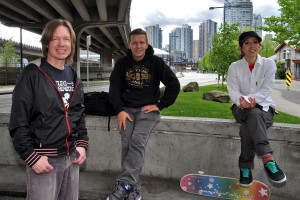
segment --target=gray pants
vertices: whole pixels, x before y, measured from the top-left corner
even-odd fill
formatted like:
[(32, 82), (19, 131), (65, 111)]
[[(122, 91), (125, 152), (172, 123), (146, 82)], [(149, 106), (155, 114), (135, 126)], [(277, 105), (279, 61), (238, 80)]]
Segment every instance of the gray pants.
[(247, 167), (253, 169), (254, 167), (254, 159), (255, 155), (260, 156), (273, 152), (270, 146), (267, 135), (267, 129), (272, 126), (274, 121), (273, 116), (275, 111), (274, 108), (270, 107), (268, 113), (258, 108), (244, 109), (239, 108), (234, 104), (232, 107), (232, 112), (234, 116), (236, 121), (241, 124), (239, 134), (241, 138), (241, 153), (239, 159), (239, 167)]
[(75, 152), (70, 156), (55, 158), (48, 157), (48, 161), (54, 168), (52, 172), (41, 174), (36, 174), (28, 165), (26, 168), (27, 194), (26, 200), (78, 200), (79, 196), (79, 164), (73, 164), (72, 161), (75, 157), (76, 153)]
[(128, 182), (133, 185), (137, 186), (139, 183), (139, 175), (144, 163), (145, 151), (146, 146), (151, 132), (155, 126), (160, 120), (160, 112), (153, 112), (147, 113), (141, 112), (141, 108), (125, 108), (125, 110), (131, 117), (133, 121), (131, 122), (127, 120), (126, 123), (126, 130), (123, 130), (120, 132), (121, 136), (122, 147), (121, 162), (121, 176), (118, 180), (123, 180)]

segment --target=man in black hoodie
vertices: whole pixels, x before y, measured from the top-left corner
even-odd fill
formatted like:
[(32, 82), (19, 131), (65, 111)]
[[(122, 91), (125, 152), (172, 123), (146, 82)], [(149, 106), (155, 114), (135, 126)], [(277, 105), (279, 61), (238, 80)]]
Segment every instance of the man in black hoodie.
[[(155, 126), (160, 120), (160, 111), (174, 103), (180, 90), (180, 84), (176, 76), (170, 68), (162, 59), (154, 55), (154, 51), (151, 45), (149, 45), (146, 32), (141, 29), (135, 29), (129, 33), (129, 47), (127, 55), (121, 58), (117, 61), (110, 77), (110, 83), (109, 94), (110, 100), (114, 108), (117, 112), (118, 130), (120, 131), (122, 144), (121, 163), (121, 174), (113, 191), (107, 198), (107, 200), (141, 200), (141, 195), (139, 189), (139, 175), (144, 163), (145, 151), (146, 145), (151, 132)], [(160, 97), (160, 81), (166, 86), (164, 94)]]

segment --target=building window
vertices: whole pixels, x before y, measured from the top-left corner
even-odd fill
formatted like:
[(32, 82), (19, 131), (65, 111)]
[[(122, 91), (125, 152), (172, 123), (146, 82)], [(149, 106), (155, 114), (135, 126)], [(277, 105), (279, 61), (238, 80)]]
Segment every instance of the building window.
[(284, 50), (283, 51), (283, 59), (290, 59), (291, 54), (291, 50), (290, 49), (286, 49)]

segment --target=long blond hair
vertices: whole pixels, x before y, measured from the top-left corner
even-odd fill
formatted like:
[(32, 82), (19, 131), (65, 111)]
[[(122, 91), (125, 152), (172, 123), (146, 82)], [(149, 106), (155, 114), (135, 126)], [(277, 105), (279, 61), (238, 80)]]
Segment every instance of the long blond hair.
[(72, 64), (73, 60), (73, 56), (75, 52), (75, 48), (76, 36), (72, 26), (70, 22), (66, 20), (62, 19), (55, 19), (48, 22), (43, 30), (41, 40), (40, 39), (42, 46), (42, 53), (44, 58), (47, 58), (49, 44), (53, 36), (53, 34), (58, 26), (63, 26), (67, 27), (70, 33), (71, 45), (71, 52), (67, 57), (65, 62), (68, 64)]

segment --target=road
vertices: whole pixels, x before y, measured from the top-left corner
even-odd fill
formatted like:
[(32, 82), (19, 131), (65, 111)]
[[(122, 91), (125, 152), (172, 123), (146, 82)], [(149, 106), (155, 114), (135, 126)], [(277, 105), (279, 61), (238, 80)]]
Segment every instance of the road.
[[(283, 112), (296, 116), (300, 117), (300, 81), (293, 80), (289, 92), (287, 89), (284, 80), (276, 80), (275, 86), (273, 91), (271, 95), (276, 104), (276, 109)], [(217, 84), (217, 74), (206, 74), (190, 72), (185, 72), (182, 77), (179, 75), (179, 80), (182, 87), (191, 82), (198, 82), (199, 86), (211, 84)], [(89, 88), (85, 82), (84, 87), (84, 92), (103, 91), (109, 91), (109, 84), (108, 80), (105, 81), (89, 82)], [(0, 96), (0, 112), (9, 113), (11, 105), (11, 94), (4, 94)], [(0, 92), (11, 92), (13, 88), (0, 88)]]

